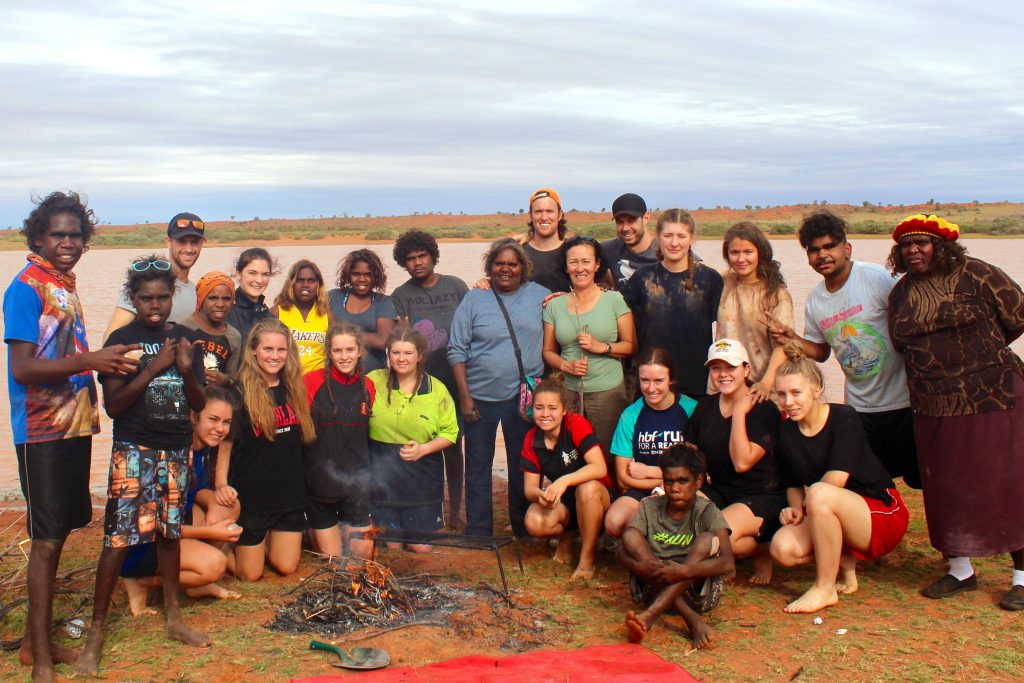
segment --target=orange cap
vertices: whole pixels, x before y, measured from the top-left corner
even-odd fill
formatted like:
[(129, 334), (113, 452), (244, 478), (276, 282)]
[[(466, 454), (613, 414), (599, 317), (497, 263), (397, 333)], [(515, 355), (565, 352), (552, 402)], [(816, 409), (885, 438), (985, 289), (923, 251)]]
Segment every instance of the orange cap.
[(539, 188), (531, 196), (529, 202), (530, 207), (539, 198), (549, 197), (555, 200), (559, 207), (560, 210), (562, 206), (559, 194), (554, 189), (548, 188)]

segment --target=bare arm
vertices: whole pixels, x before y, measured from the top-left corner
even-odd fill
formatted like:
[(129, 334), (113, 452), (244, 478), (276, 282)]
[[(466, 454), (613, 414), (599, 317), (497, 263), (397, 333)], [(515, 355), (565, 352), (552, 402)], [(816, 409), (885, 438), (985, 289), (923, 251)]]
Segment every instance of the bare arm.
[(664, 583), (706, 577), (721, 576), (735, 571), (735, 561), (727, 528), (714, 533), (718, 540), (719, 550), (718, 554), (694, 563), (685, 563), (669, 562), (663, 567), (654, 571), (651, 577), (655, 582)]
[(729, 444), (730, 458), (736, 471), (741, 474), (747, 472), (755, 466), (765, 454), (764, 448), (757, 444), (750, 441), (746, 426), (746, 418), (750, 409), (755, 402), (754, 396), (744, 395), (739, 397), (734, 408)]
[(769, 333), (776, 345), (780, 347), (792, 341), (799, 341), (803, 347), (804, 353), (810, 358), (820, 363), (826, 362), (831, 354), (831, 349), (828, 344), (813, 342), (801, 337), (790, 327), (784, 324), (770, 314), (766, 314), (770, 324)]
[(526, 498), (533, 503), (540, 503), (540, 499), (543, 492), (540, 486), (541, 482), (541, 475), (537, 473), (524, 472), (524, 493)]
[(58, 382), (85, 371), (97, 371), (103, 374), (124, 374), (134, 371), (138, 366), (138, 361), (124, 357), (125, 352), (141, 349), (141, 345), (113, 345), (100, 350), (57, 359), (42, 359), (35, 356), (37, 345), (29, 342), (11, 340), (9, 344), (10, 352), (10, 369), (12, 378), (20, 384), (26, 385)]
[(653, 478), (646, 477), (642, 478), (636, 477), (630, 475), (630, 465), (635, 462), (633, 458), (628, 458), (615, 456), (615, 468), (617, 480), (620, 486), (627, 488), (639, 490), (650, 490), (661, 483), (661, 477)]
[(563, 494), (569, 487), (577, 485), (593, 480), (601, 479), (607, 475), (607, 468), (603, 454), (600, 448), (596, 446), (590, 449), (583, 455), (586, 465), (578, 470), (560, 477), (543, 490), (542, 500), (552, 506), (558, 502)]
[(376, 349), (382, 349), (386, 348), (388, 338), (393, 328), (395, 321), (389, 318), (376, 318), (376, 332), (364, 332), (363, 337), (366, 344), (369, 348)]

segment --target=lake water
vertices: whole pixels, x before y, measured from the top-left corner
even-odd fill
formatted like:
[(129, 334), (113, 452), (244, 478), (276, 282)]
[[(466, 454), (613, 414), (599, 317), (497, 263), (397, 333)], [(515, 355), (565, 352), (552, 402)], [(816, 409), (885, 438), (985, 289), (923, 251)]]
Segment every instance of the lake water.
[[(100, 348), (102, 336), (121, 288), (126, 265), (132, 257), (149, 252), (139, 249), (115, 250), (93, 249), (85, 254), (76, 269), (92, 349)], [(804, 253), (795, 239), (772, 241), (794, 301), (797, 331), (803, 330), (803, 307), (807, 294), (820, 280), (820, 276), (808, 267)], [(1024, 281), (1024, 239), (963, 239), (970, 254), (1001, 267), (1018, 282)], [(282, 273), (296, 260), (309, 257), (320, 266), (329, 283), (334, 280), (337, 264), (347, 253), (361, 245), (332, 245), (311, 242), (302, 245), (273, 247), (271, 251), (278, 259)], [(481, 256), (487, 245), (480, 243), (450, 243), (442, 245), (438, 270), (472, 283), (482, 275)], [(95, 438), (91, 482), (92, 491), (102, 494), (106, 485), (111, 433), (110, 420), (101, 412), (101, 434)], [(0, 425), (0, 447), (5, 455), (0, 458), (0, 493), (19, 489), (17, 471), (9, 421), (1, 420)], [(192, 275), (193, 282), (202, 273), (213, 270), (233, 271), (232, 265), (244, 247), (206, 247)], [(892, 243), (889, 239), (854, 239), (854, 259), (883, 264)], [(387, 267), (389, 292), (407, 279), (406, 272), (395, 265), (391, 256), (392, 244), (368, 246), (378, 253)], [(24, 252), (0, 252), (0, 282), (5, 287), (26, 262)], [(833, 358), (826, 365), (826, 397), (831, 401), (842, 401), (843, 375)], [(696, 249), (712, 267), (723, 268), (718, 240), (701, 240)], [(0, 409), (7, 412), (6, 352), (0, 359), (3, 381), (0, 387)], [(273, 299), (282, 284), (284, 274), (278, 274), (271, 283), (267, 297)], [(1018, 354), (1024, 353), (1024, 341), (1020, 340), (1013, 345)]]

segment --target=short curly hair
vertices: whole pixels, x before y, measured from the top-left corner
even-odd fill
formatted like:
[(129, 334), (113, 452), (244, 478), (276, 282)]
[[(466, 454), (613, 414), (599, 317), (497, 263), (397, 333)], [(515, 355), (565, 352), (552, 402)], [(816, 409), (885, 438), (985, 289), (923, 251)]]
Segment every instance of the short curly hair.
[(439, 262), (439, 249), (436, 239), (430, 234), (424, 231), (412, 229), (405, 232), (398, 237), (393, 249), (393, 257), (397, 265), (404, 268), (409, 254), (413, 252), (424, 251), (430, 255), (435, 265)]
[(847, 241), (848, 224), (843, 218), (827, 210), (823, 209), (814, 212), (804, 218), (798, 231), (798, 239), (802, 248), (807, 249), (815, 239), (825, 237), (831, 238), (843, 243)]
[[(130, 302), (144, 283), (152, 281), (162, 281), (166, 283), (173, 296), (176, 290), (176, 277), (166, 257), (154, 254), (134, 259), (127, 272), (122, 291)], [(169, 264), (167, 270), (161, 270), (152, 266), (142, 271), (135, 270), (134, 265), (138, 263), (162, 262)]]
[[(935, 236), (927, 235), (932, 243), (934, 250), (935, 271), (942, 273), (951, 273), (957, 265), (963, 261), (966, 254), (966, 248), (961, 244), (955, 241), (946, 240)], [(899, 242), (892, 247), (887, 260), (887, 265), (891, 272), (896, 275), (908, 272), (908, 267), (902, 256)]]
[(86, 207), (87, 201), (75, 192), (65, 192), (56, 191), (43, 198), (32, 198), (36, 206), (26, 219), (20, 232), (25, 238), (30, 251), (37, 252), (35, 242), (40, 241), (49, 227), (52, 217), (64, 213), (70, 214), (79, 219), (83, 237), (83, 243), (87, 245), (95, 231), (97, 223), (94, 212)]
[(386, 275), (383, 264), (375, 252), (369, 249), (364, 248), (350, 252), (339, 264), (337, 275), (337, 287), (342, 290), (351, 289), (351, 272), (356, 264), (361, 262), (368, 264), (371, 274), (372, 284), (371, 288), (374, 292), (383, 293), (386, 287)]

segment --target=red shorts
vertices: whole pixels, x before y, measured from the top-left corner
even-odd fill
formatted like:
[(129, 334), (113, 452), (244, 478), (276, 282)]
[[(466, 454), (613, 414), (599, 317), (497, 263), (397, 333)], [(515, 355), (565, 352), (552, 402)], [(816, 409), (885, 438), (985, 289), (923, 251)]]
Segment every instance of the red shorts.
[(891, 552), (899, 543), (907, 530), (909, 523), (909, 512), (896, 488), (890, 488), (886, 491), (892, 498), (892, 505), (886, 505), (884, 501), (872, 498), (863, 497), (869, 508), (872, 529), (870, 546), (867, 552), (861, 551), (847, 546), (845, 549), (860, 560), (875, 560)]

